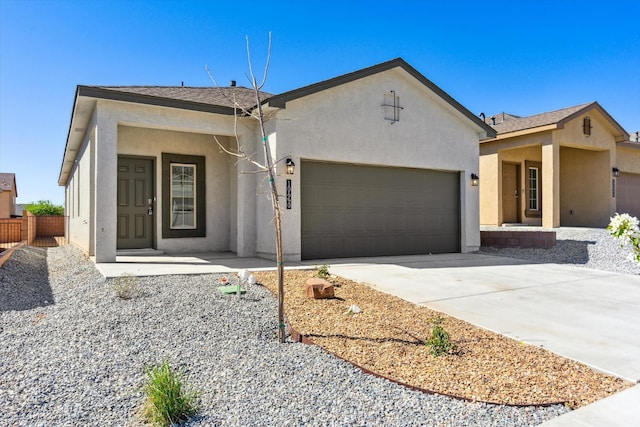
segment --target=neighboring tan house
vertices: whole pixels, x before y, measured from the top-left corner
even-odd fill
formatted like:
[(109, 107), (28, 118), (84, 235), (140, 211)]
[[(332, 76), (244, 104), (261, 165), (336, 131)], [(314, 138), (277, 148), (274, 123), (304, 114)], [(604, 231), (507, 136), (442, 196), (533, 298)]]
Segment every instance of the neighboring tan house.
[(634, 198), (637, 207), (638, 197), (627, 190), (633, 186), (637, 188), (640, 171), (640, 161), (636, 147), (628, 147), (629, 135), (596, 101), (559, 110), (526, 117), (503, 114), (485, 118), (497, 132), (497, 138), (483, 140), (480, 144), (480, 225), (527, 224), (551, 228), (563, 226), (605, 227), (619, 205), (625, 207)]
[[(268, 138), (274, 160), (279, 160), (276, 182), (282, 196), (283, 248), (286, 260), (474, 251), (480, 246), (478, 199), (478, 187), (472, 185), (470, 175), (478, 173), (479, 139), (496, 136), (494, 130), (401, 59), (397, 59), (278, 95), (262, 94)], [(255, 119), (239, 115), (236, 127), (232, 98), (246, 108), (255, 108), (255, 97), (251, 90), (233, 85), (223, 88), (78, 86), (59, 181), (66, 191), (66, 211), (69, 216), (68, 239), (101, 262), (115, 262), (117, 250), (128, 248), (154, 248), (168, 252), (231, 251), (241, 257), (258, 256), (275, 259), (275, 237), (272, 212), (264, 174), (253, 173), (255, 168), (222, 152), (215, 139), (231, 149), (238, 144), (262, 162), (260, 130)], [(285, 158), (296, 165), (293, 174), (285, 174)]]
[(0, 218), (10, 218), (16, 216), (16, 198), (18, 197), (15, 173), (0, 173)]

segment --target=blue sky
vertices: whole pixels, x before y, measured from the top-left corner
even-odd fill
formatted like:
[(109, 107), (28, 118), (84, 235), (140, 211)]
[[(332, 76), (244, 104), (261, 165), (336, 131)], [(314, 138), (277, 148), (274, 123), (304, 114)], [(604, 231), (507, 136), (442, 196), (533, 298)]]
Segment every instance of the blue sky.
[(256, 66), (263, 64), (269, 30), (273, 33), (272, 65), (265, 90), (276, 94), (398, 57), (403, 58), (474, 113), (494, 114), (503, 111), (519, 115), (530, 115), (596, 100), (629, 132), (640, 131), (640, 1), (626, 0), (418, 1), (250, 1), (58, 1), (0, 0), (0, 171), (17, 173), (20, 204), (47, 198), (62, 205), (64, 194), (57, 181), (67, 134), (76, 85), (173, 85), (206, 86), (211, 84), (204, 68), (207, 63), (222, 86), (233, 79), (246, 86), (245, 35), (250, 37)]

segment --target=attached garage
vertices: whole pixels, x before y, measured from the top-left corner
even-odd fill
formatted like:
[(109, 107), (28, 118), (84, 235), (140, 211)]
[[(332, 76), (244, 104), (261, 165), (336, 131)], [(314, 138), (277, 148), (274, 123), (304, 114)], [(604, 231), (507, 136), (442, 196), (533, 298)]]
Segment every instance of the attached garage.
[(640, 217), (640, 174), (626, 173), (621, 172), (617, 179), (616, 210), (619, 213), (627, 213), (633, 216)]
[(301, 169), (301, 219), (302, 259), (310, 259), (460, 252), (460, 173), (422, 169), (384, 167), (337, 163), (303, 161)]

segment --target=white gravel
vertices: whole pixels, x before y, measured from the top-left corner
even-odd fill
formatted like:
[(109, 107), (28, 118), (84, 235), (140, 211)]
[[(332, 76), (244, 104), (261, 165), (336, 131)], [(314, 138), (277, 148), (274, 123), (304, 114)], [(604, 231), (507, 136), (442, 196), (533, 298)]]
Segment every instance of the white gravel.
[[(626, 274), (640, 274), (640, 266), (630, 259), (631, 249), (627, 247), (621, 247), (620, 241), (612, 237), (605, 229), (593, 228), (582, 228), (565, 227), (556, 229), (556, 245), (550, 249), (534, 248), (504, 248), (482, 247), (480, 251), (487, 254), (511, 257), (544, 263), (572, 264), (577, 266)], [(506, 231), (514, 231), (512, 228)]]
[(89, 260), (71, 246), (48, 249), (26, 247), (17, 251), (0, 271), (0, 425), (22, 426), (135, 425), (133, 415), (143, 399), (140, 389), (144, 379), (143, 365), (168, 360), (175, 366), (186, 369), (189, 382), (202, 392), (198, 416), (186, 424), (193, 426), (300, 426), (304, 425), (395, 426), (520, 426), (535, 425), (569, 411), (562, 406), (520, 408), (466, 402), (441, 396), (420, 393), (369, 375), (313, 346), (292, 343), (278, 344), (276, 337), (276, 301), (266, 289), (255, 285), (242, 300), (216, 291), (217, 275), (140, 278), (142, 295), (129, 301), (116, 298), (113, 280), (105, 281)]

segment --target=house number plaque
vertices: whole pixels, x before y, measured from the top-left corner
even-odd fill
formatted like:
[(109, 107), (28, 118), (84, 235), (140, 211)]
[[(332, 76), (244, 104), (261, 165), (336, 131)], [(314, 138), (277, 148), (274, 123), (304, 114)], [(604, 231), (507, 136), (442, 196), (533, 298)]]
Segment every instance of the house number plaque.
[(291, 209), (291, 181), (292, 180), (288, 179), (286, 181), (286, 209)]

